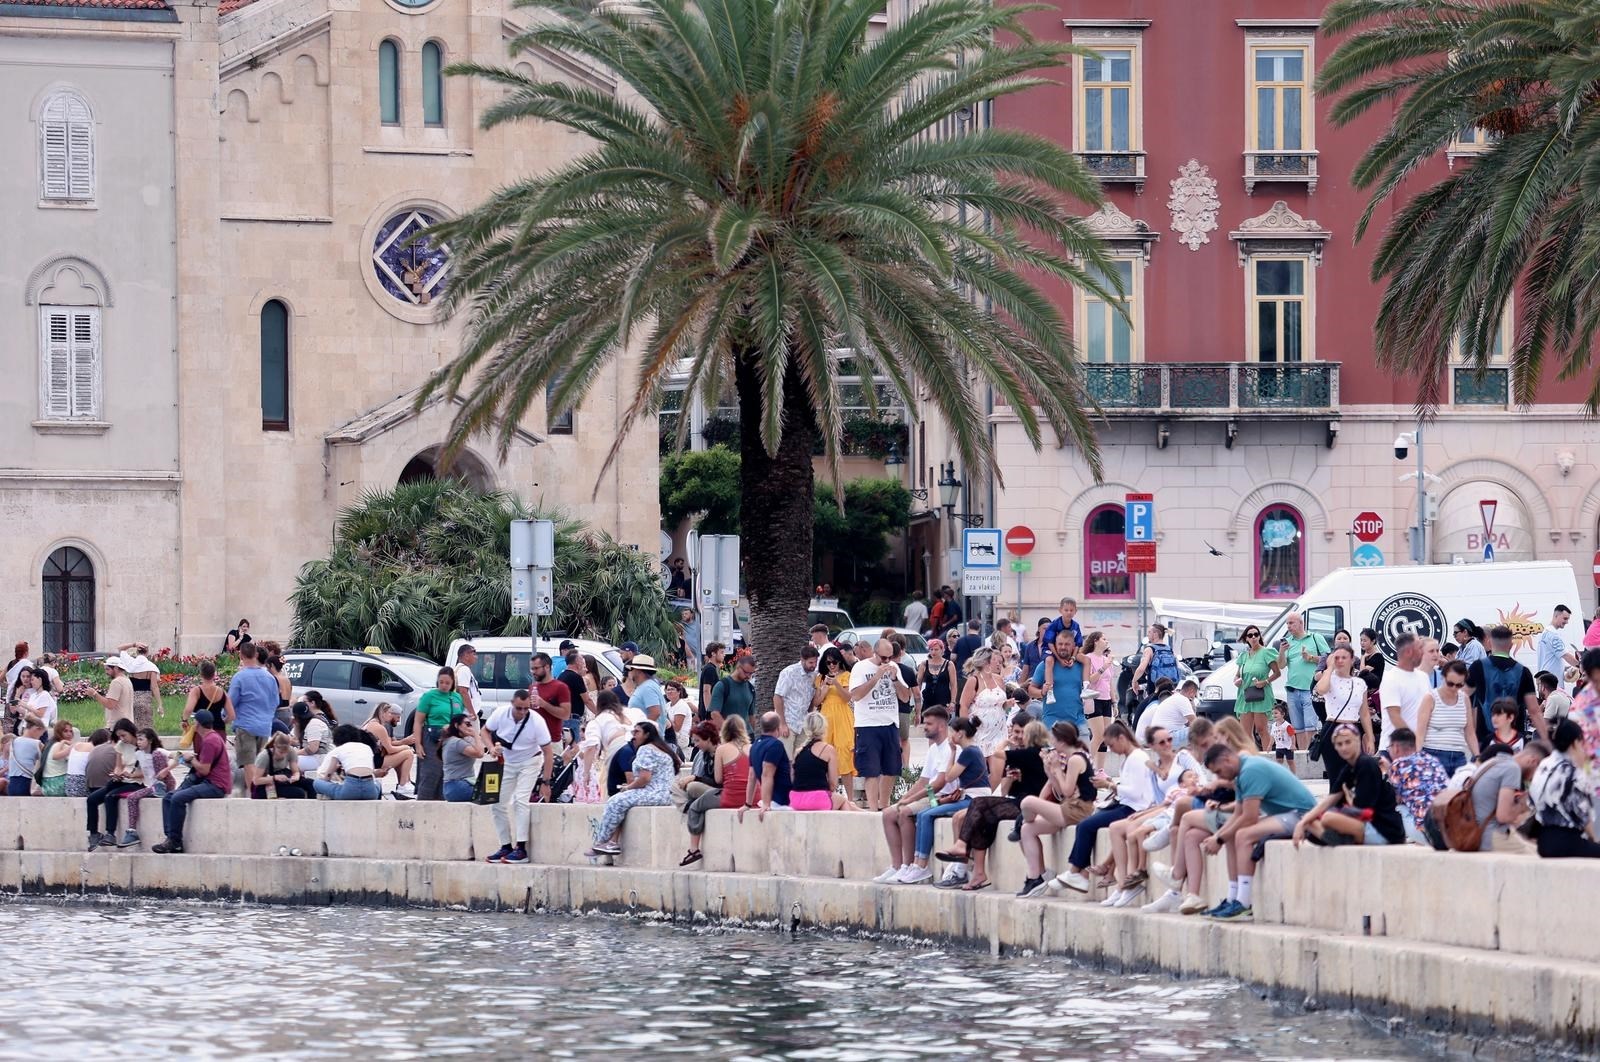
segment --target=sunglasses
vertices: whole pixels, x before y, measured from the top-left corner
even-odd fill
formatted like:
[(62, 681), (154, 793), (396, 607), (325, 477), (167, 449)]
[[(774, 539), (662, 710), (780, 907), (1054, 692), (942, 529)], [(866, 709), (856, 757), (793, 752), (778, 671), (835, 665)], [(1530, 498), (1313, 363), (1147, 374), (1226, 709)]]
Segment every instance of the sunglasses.
[(1252, 638), (1261, 638), (1261, 632), (1252, 630), (1244, 633), (1243, 637), (1247, 639)]
[(1464, 688), (1466, 682), (1452, 681), (1447, 680), (1445, 684), (1448, 687), (1454, 689), (1459, 689)]
[(1158, 746), (1169, 746), (1173, 743), (1170, 738), (1168, 739), (1163, 739), (1157, 740), (1154, 744)]

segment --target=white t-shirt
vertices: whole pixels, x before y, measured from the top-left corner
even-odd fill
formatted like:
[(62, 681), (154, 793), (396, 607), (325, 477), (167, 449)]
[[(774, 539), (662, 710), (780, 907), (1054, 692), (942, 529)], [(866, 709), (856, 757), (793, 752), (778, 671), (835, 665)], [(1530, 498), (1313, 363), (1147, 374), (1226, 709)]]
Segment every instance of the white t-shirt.
[(29, 692), (25, 697), (25, 708), (27, 712), (43, 721), (48, 731), (53, 728), (57, 718), (57, 699), (52, 693), (44, 689), (37, 689)]
[(480, 712), (482, 708), (479, 686), (472, 668), (464, 663), (459, 663), (454, 668), (456, 688), (469, 696), (474, 713)]
[[(930, 785), (938, 776), (949, 768), (952, 760), (953, 747), (947, 738), (946, 741), (928, 745), (924, 766), (920, 776)], [(950, 782), (939, 791), (940, 795), (952, 792), (959, 787), (959, 779)]]
[(126, 657), (129, 663), (128, 673), (130, 677), (138, 677), (142, 675), (148, 675), (153, 673), (159, 675), (159, 668), (146, 657), (141, 654), (131, 654)]
[(1120, 803), (1129, 807), (1135, 812), (1143, 811), (1155, 803), (1154, 785), (1155, 777), (1148, 754), (1142, 748), (1133, 751), (1125, 760), (1117, 781), (1116, 800)]
[(1380, 750), (1387, 747), (1392, 731), (1396, 728), (1389, 715), (1388, 708), (1398, 707), (1405, 725), (1415, 731), (1420, 717), (1420, 708), (1427, 698), (1431, 698), (1432, 690), (1429, 674), (1419, 669), (1408, 672), (1396, 666), (1386, 667), (1379, 690), (1382, 724), (1379, 745)]
[(680, 699), (668, 706), (669, 717), (674, 728), (680, 736), (686, 736), (687, 725), (693, 715), (693, 707), (687, 699)]
[[(899, 725), (899, 705), (895, 683), (898, 672), (897, 666), (892, 665), (865, 696), (853, 702), (855, 725), (860, 727)], [(869, 682), (880, 666), (875, 656), (855, 664), (851, 670), (850, 684), (852, 691)], [(948, 750), (945, 757), (948, 763)]]
[(33, 665), (31, 660), (24, 657), (11, 666), (6, 672), (5, 685), (5, 694), (8, 695), (15, 686), (19, 675), (22, 668), (27, 667), (31, 669)]
[(504, 705), (494, 711), (488, 718), (486, 728), (495, 735), (503, 748), (506, 766), (521, 766), (533, 762), (539, 757), (544, 746), (551, 743), (552, 739), (547, 725), (538, 711), (530, 711), (525, 723), (514, 718), (512, 705)]
[(1175, 727), (1186, 727), (1196, 713), (1193, 704), (1181, 693), (1173, 693), (1144, 715), (1140, 721), (1136, 737), (1141, 744), (1147, 744), (1150, 728), (1161, 727), (1171, 732)]
[(330, 755), (338, 761), (347, 776), (372, 775), (374, 771), (374, 759), (371, 748), (363, 741), (352, 741), (334, 747)]

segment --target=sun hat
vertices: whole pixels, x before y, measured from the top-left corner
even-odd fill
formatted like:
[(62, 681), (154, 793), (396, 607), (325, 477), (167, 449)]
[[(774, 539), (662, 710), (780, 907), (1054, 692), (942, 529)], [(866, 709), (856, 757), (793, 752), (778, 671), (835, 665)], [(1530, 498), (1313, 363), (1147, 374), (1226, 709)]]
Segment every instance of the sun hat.
[(639, 670), (649, 672), (654, 672), (658, 669), (656, 663), (651, 655), (645, 654), (636, 655), (627, 665), (628, 670)]

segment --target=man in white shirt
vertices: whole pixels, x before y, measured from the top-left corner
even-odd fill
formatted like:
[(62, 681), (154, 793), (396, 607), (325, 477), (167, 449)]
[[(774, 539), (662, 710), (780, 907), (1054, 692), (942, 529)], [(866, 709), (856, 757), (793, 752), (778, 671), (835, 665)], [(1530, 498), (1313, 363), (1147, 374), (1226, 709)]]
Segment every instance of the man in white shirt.
[(793, 756), (795, 739), (803, 727), (805, 719), (812, 709), (816, 691), (815, 677), (820, 654), (814, 645), (807, 643), (800, 651), (800, 660), (786, 667), (779, 673), (774, 690), (774, 706), (784, 722), (779, 735), (791, 757)]
[(850, 692), (855, 722), (855, 759), (858, 773), (865, 783), (869, 810), (882, 811), (888, 806), (894, 783), (902, 768), (902, 752), (899, 737), (899, 702), (910, 697), (910, 691), (894, 658), (894, 649), (889, 639), (876, 640), (872, 655), (860, 660), (851, 669)]
[(928, 619), (929, 613), (928, 608), (924, 600), (922, 591), (918, 590), (913, 592), (912, 599), (904, 608), (903, 613), (904, 627), (912, 631), (921, 632)]
[(477, 652), (470, 643), (459, 647), (457, 661), (454, 668), (455, 678), (455, 688), (463, 700), (464, 713), (476, 720), (480, 718), (481, 703), (479, 685), (475, 675), (474, 668), (477, 658)]
[(531, 695), (526, 689), (513, 693), (511, 704), (500, 707), (490, 716), (482, 732), (492, 752), (500, 756), (503, 768), (499, 797), (491, 809), (501, 848), (486, 858), (490, 863), (524, 863), (528, 861), (526, 846), (530, 829), (530, 803), (536, 782), (541, 799), (548, 800), (555, 750), (550, 732), (542, 716), (533, 710)]
[(1561, 632), (1566, 626), (1570, 618), (1570, 609), (1564, 605), (1559, 605), (1553, 611), (1551, 625), (1540, 634), (1537, 643), (1538, 671), (1547, 672), (1561, 679), (1567, 666), (1577, 666), (1577, 657)]
[(1425, 648), (1424, 639), (1408, 631), (1395, 639), (1396, 665), (1385, 668), (1379, 691), (1381, 710), (1381, 731), (1378, 752), (1387, 747), (1390, 736), (1395, 730), (1404, 727), (1415, 731), (1418, 726), (1421, 704), (1431, 695), (1432, 685), (1429, 673), (1421, 668)]
[[(953, 752), (948, 737), (949, 712), (942, 706), (934, 706), (923, 712), (923, 727), (928, 746), (922, 772), (903, 798), (889, 806), (882, 812), (882, 821), (890, 852), (890, 867), (873, 880), (885, 884), (892, 882), (912, 884), (929, 879), (932, 873), (925, 867), (917, 867), (915, 847), (915, 827), (918, 813), (932, 806), (929, 785), (950, 767)], [(960, 786), (957, 780), (944, 787), (947, 792)]]
[(1196, 716), (1195, 702), (1198, 695), (1198, 685), (1193, 679), (1184, 681), (1181, 687), (1143, 715), (1137, 726), (1136, 737), (1141, 746), (1148, 744), (1148, 733), (1153, 727), (1165, 728), (1172, 738), (1175, 750), (1187, 746), (1188, 729)]

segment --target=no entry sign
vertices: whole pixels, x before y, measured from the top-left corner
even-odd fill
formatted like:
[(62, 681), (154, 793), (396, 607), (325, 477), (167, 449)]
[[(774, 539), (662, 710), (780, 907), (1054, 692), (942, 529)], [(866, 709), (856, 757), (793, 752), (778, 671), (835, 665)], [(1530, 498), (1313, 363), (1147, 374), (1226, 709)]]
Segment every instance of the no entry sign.
[(1006, 550), (1011, 554), (1019, 557), (1028, 555), (1034, 549), (1036, 540), (1034, 533), (1030, 528), (1024, 525), (1019, 525), (1011, 528), (1005, 533), (1004, 542)]
[(1356, 516), (1352, 523), (1352, 530), (1358, 540), (1364, 543), (1372, 543), (1377, 541), (1382, 535), (1385, 526), (1382, 517), (1374, 511), (1363, 511)]

